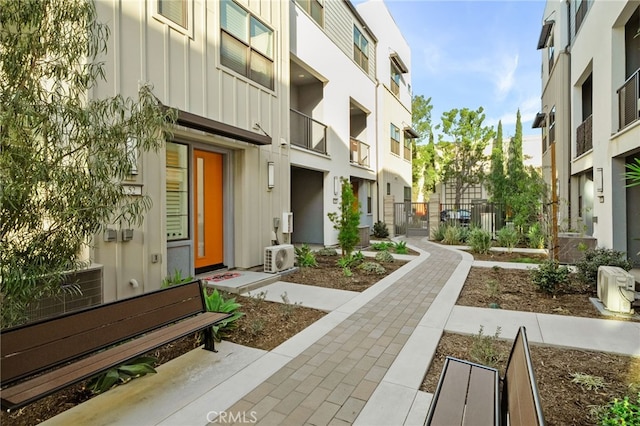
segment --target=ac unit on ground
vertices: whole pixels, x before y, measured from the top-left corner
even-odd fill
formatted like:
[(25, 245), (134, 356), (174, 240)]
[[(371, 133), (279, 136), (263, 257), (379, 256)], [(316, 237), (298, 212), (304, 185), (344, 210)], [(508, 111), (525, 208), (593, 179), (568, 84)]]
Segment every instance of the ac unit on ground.
[(295, 255), (294, 246), (289, 244), (270, 246), (265, 248), (264, 257), (264, 272), (273, 273), (279, 272), (294, 267)]
[(597, 295), (604, 305), (606, 309), (613, 312), (628, 313), (632, 313), (632, 309), (631, 305), (634, 301), (635, 293), (635, 281), (633, 276), (620, 267), (606, 266), (600, 266), (598, 269), (597, 284)]

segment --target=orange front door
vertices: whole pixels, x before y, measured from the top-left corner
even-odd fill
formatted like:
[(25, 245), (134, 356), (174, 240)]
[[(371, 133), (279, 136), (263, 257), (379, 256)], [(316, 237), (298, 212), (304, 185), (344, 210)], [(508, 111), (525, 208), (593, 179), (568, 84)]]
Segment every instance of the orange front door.
[(222, 165), (222, 154), (194, 150), (193, 172), (194, 192), (194, 254), (196, 274), (224, 266), (223, 261), (223, 198)]

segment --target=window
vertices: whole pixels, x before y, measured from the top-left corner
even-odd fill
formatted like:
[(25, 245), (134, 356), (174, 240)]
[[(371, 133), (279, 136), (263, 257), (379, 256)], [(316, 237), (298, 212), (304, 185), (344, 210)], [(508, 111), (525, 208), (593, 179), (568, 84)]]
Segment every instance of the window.
[(555, 52), (554, 43), (554, 39), (553, 35), (550, 36), (548, 47), (548, 73), (551, 74), (554, 62), (554, 50)]
[(412, 198), (412, 196), (411, 192), (412, 188), (407, 186), (405, 186), (404, 189), (404, 201), (407, 202), (407, 201), (410, 202)]
[(323, 6), (323, 0), (295, 0), (296, 4), (297, 4), (304, 10), (321, 26), (323, 26), (323, 15), (324, 11)]
[(404, 159), (407, 160), (411, 160), (411, 139), (406, 137), (404, 139)]
[(221, 64), (250, 79), (270, 89), (274, 88), (273, 37), (273, 31), (241, 7), (231, 0), (223, 0), (221, 4)]
[(391, 77), (390, 84), (391, 92), (397, 96), (399, 96), (399, 92), (400, 76), (401, 75), (400, 71), (394, 61), (391, 61)]
[(368, 41), (362, 34), (358, 28), (354, 26), (354, 59), (361, 68), (367, 72), (369, 67), (368, 60)]
[(168, 241), (188, 239), (188, 147), (184, 145), (168, 142), (166, 144), (166, 229)]
[(400, 155), (400, 130), (395, 125), (391, 124), (390, 127), (390, 135), (391, 151), (393, 154)]
[(555, 143), (555, 116), (556, 110), (555, 106), (553, 106), (549, 115), (549, 142), (548, 140), (549, 145), (553, 143)]
[(371, 214), (372, 212), (372, 184), (371, 182), (367, 182), (367, 208), (367, 214)]
[(186, 29), (187, 27), (187, 0), (158, 0), (157, 5), (157, 12), (169, 20), (181, 26)]
[(386, 184), (386, 195), (391, 195), (391, 185), (388, 181)]

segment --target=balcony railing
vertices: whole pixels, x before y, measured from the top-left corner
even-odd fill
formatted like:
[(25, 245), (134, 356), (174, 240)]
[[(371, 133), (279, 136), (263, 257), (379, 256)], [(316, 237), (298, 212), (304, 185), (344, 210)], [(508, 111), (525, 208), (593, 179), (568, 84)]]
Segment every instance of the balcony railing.
[(354, 138), (350, 138), (350, 162), (365, 167), (369, 167), (369, 145), (365, 143)]
[(623, 129), (640, 118), (640, 68), (633, 75), (626, 80), (622, 87), (617, 90), (619, 111), (619, 130)]
[(292, 109), (290, 110), (291, 144), (302, 147), (319, 153), (326, 154), (326, 136), (327, 126), (320, 122), (302, 113)]
[(586, 119), (577, 127), (576, 132), (576, 156), (579, 156), (592, 149), (593, 148), (592, 133), (592, 115), (591, 115)]

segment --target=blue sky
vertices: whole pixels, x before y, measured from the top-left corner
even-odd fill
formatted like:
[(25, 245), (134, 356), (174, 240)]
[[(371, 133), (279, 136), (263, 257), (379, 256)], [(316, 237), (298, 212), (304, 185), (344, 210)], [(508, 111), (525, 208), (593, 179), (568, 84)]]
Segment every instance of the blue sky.
[(387, 6), (410, 46), (411, 52), (413, 94), (432, 98), (433, 111), (432, 122), (439, 123), (443, 112), (455, 108), (485, 108), (486, 123), (495, 127), (501, 119), (505, 138), (514, 134), (517, 108), (521, 110), (524, 135), (540, 135), (539, 129), (531, 129), (532, 120), (540, 107), (541, 79), (541, 52), (536, 49), (545, 2), (541, 0), (490, 1), (385, 0)]

